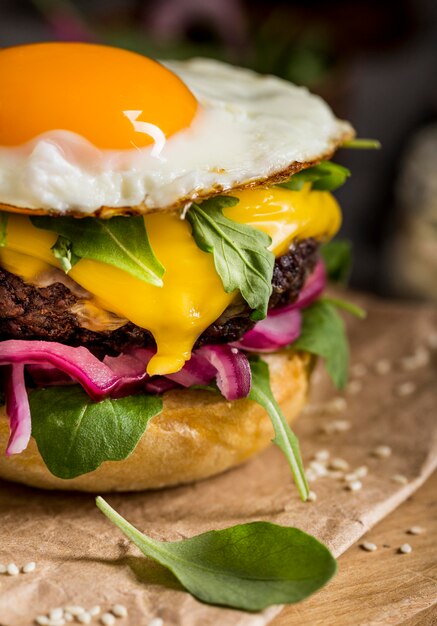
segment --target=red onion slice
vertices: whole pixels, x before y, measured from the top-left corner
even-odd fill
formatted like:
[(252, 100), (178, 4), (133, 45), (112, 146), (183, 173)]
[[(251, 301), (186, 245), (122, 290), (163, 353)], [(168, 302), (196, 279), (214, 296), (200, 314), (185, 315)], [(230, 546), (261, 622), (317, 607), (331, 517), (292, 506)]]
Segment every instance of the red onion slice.
[(225, 344), (223, 345), (211, 345), (200, 348), (196, 353), (203, 357), (215, 368), (217, 385), (223, 396), (229, 401), (247, 397), (251, 388), (251, 371), (249, 363), (246, 356), (235, 347)]
[(7, 340), (0, 343), (0, 365), (15, 364), (50, 364), (67, 374), (82, 385), (92, 399), (99, 400), (109, 395), (119, 381), (119, 377), (106, 365), (84, 347), (73, 347), (54, 342), (18, 340)]
[(209, 384), (213, 380), (216, 375), (216, 368), (197, 351), (192, 353), (190, 360), (186, 362), (182, 370), (173, 374), (166, 375), (166, 378), (187, 388), (192, 386), (205, 385)]
[(259, 352), (264, 353), (273, 352), (290, 344), (299, 337), (301, 330), (301, 313), (297, 310), (291, 310), (286, 307), (270, 312), (267, 318), (257, 323), (254, 328), (249, 331), (237, 342), (233, 344), (236, 347), (251, 352)]
[(8, 374), (6, 378), (6, 413), (10, 421), (10, 436), (5, 454), (9, 456), (23, 452), (27, 447), (31, 434), (31, 417), (29, 404), (24, 375), (24, 365), (20, 363), (8, 367)]

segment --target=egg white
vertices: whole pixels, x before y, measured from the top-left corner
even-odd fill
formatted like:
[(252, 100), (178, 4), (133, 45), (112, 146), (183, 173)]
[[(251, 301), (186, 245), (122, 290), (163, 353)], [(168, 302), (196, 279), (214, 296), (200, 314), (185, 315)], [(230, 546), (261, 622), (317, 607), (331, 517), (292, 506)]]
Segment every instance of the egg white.
[[(103, 207), (135, 207), (138, 212), (179, 206), (192, 200), (272, 177), (295, 164), (316, 161), (327, 156), (345, 139), (354, 134), (349, 123), (337, 119), (324, 101), (307, 90), (273, 76), (262, 76), (248, 70), (207, 59), (194, 59), (186, 62), (164, 62), (167, 67), (181, 77), (197, 98), (201, 106), (191, 126), (163, 141), (157, 141), (151, 147), (121, 151), (100, 150), (81, 137), (62, 128), (40, 136), (25, 145), (14, 148), (0, 146), (0, 203), (26, 209), (40, 209), (61, 214), (71, 213), (91, 214)], [(127, 112), (134, 124), (135, 112)]]

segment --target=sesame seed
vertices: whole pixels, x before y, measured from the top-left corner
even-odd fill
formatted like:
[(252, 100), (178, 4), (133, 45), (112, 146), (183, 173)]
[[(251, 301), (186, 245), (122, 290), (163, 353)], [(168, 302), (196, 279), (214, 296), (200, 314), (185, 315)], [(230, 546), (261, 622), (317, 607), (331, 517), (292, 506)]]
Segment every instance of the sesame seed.
[(364, 364), (360, 363), (355, 363), (357, 364), (352, 365), (351, 370), (352, 375), (356, 377), (361, 377), (365, 376), (367, 372), (367, 368)]
[(317, 461), (322, 462), (324, 462), (328, 460), (330, 456), (330, 452), (329, 451), (324, 449), (325, 450), (321, 450), (315, 453), (314, 457)]
[(15, 563), (9, 563), (6, 568), (6, 573), (11, 576), (15, 576), (19, 574), (20, 572), (20, 570), (19, 569)]
[(68, 605), (63, 609), (68, 612), (75, 617), (85, 612), (85, 610), (83, 607), (75, 605)]
[(7, 568), (5, 564), (0, 563), (0, 574), (5, 574), (7, 572)]
[(368, 467), (365, 465), (361, 465), (363, 466), (360, 466), (354, 470), (355, 475), (359, 478), (363, 478), (367, 476), (368, 474)]
[(414, 393), (416, 389), (416, 384), (410, 381), (407, 381), (397, 386), (396, 390), (398, 395), (402, 397), (410, 395)]
[(377, 550), (377, 545), (371, 542), (365, 541), (360, 546), (362, 549), (368, 552), (372, 552)]
[(410, 544), (406, 543), (399, 547), (399, 552), (403, 554), (408, 554), (412, 552), (412, 548)]
[(51, 610), (50, 609), (49, 615), (49, 619), (52, 620), (58, 620), (63, 618), (63, 614), (64, 612), (63, 608), (59, 607), (58, 607)]
[(62, 618), (58, 619), (49, 619), (48, 624), (48, 626), (65, 626), (65, 620)]
[(74, 619), (72, 614), (68, 612), (64, 611), (64, 620), (67, 622), (72, 622)]
[(308, 468), (305, 472), (306, 476), (308, 482), (314, 482), (318, 477), (317, 475), (312, 468)]
[(334, 420), (322, 426), (322, 431), (327, 434), (333, 434), (346, 431), (350, 429), (351, 423), (347, 420)]
[(317, 496), (315, 492), (313, 491), (309, 491), (308, 496), (306, 501), (309, 502), (313, 502), (317, 500)]
[(162, 618), (154, 618), (149, 622), (148, 626), (163, 626), (164, 624), (164, 622)]
[(103, 626), (112, 626), (116, 623), (116, 619), (113, 614), (109, 613), (105, 613), (101, 616), (100, 621)]
[(22, 572), (25, 573), (29, 573), (33, 572), (36, 568), (36, 563), (34, 562), (28, 562), (30, 563), (26, 563), (22, 568)]
[(335, 470), (346, 471), (349, 469), (349, 464), (345, 459), (339, 458), (336, 457), (331, 460), (329, 464), (330, 468)]
[(403, 485), (404, 485), (408, 484), (408, 478), (403, 475), (400, 474), (396, 474), (391, 477), (391, 481), (398, 484)]
[(414, 354), (408, 356), (401, 359), (401, 364), (404, 370), (414, 370), (427, 365), (430, 359), (430, 355), (428, 350), (422, 346), (419, 346), (416, 350)]
[(426, 530), (422, 527), (418, 526), (413, 526), (407, 530), (407, 533), (413, 535), (417, 535), (421, 534)]
[(93, 607), (87, 612), (93, 617), (94, 617), (100, 614), (101, 610), (101, 607), (97, 605)]
[(316, 475), (317, 476), (325, 476), (327, 472), (326, 466), (321, 463), (317, 461), (311, 461), (309, 465), (310, 467)]
[(371, 453), (373, 457), (382, 458), (386, 458), (390, 457), (392, 453), (392, 449), (389, 446), (385, 445), (380, 445), (373, 449)]
[(347, 402), (345, 398), (340, 396), (332, 399), (328, 402), (326, 403), (325, 407), (328, 412), (333, 413), (339, 413), (345, 411), (347, 407)]
[(348, 384), (346, 390), (349, 394), (354, 395), (358, 394), (362, 389), (362, 382), (359, 380), (351, 380)]
[(239, 352), (237, 348), (233, 347), (231, 349), (232, 354), (238, 354), (238, 352)]
[(39, 626), (48, 626), (49, 622), (49, 620), (47, 616), (42, 615), (37, 617), (36, 617), (34, 621)]
[(391, 362), (387, 359), (379, 359), (375, 364), (375, 370), (377, 374), (381, 375), (385, 375), (387, 374), (391, 371), (392, 367)]
[(357, 476), (356, 472), (352, 472), (344, 475), (344, 480), (347, 482), (351, 482), (357, 480), (358, 480), (359, 477)]
[(356, 491), (361, 490), (362, 486), (362, 482), (359, 480), (354, 480), (356, 481), (349, 482), (345, 488), (351, 491)]
[(128, 614), (127, 608), (124, 605), (120, 604), (116, 604), (111, 608), (111, 612), (117, 617), (126, 617)]
[(88, 613), (90, 612), (86, 612), (82, 613), (76, 617), (76, 621), (82, 624), (90, 624), (92, 620), (92, 616)]

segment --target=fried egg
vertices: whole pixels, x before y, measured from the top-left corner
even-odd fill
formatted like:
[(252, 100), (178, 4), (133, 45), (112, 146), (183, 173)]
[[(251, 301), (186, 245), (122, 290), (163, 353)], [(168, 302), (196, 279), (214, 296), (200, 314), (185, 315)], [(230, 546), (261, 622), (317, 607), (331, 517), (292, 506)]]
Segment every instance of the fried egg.
[(309, 164), (327, 157), (354, 132), (348, 123), (337, 119), (324, 101), (303, 88), (272, 76), (261, 76), (249, 70), (206, 59), (159, 63), (132, 52), (100, 45), (77, 43), (42, 43), (0, 50), (0, 205), (5, 209), (34, 213), (97, 215), (111, 215), (128, 211), (132, 214), (184, 206), (194, 200), (230, 190), (281, 179)]

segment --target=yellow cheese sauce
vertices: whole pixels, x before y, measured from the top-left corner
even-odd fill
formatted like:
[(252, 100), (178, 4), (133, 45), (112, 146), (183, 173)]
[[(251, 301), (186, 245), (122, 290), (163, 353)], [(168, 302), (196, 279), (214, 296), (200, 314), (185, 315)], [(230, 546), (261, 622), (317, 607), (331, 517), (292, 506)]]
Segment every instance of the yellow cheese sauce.
[[(218, 318), (233, 300), (235, 293), (226, 293), (214, 267), (213, 256), (200, 250), (193, 239), (189, 223), (174, 213), (155, 213), (144, 217), (146, 227), (153, 250), (165, 269), (162, 288), (150, 285), (111, 265), (82, 258), (70, 271), (69, 276), (94, 296), (96, 302), (104, 308), (151, 332), (157, 344), (157, 353), (150, 361), (147, 370), (150, 375), (167, 374), (179, 371), (190, 357), (193, 344), (206, 328)], [(230, 194), (239, 199), (239, 204), (225, 209), (224, 213), (229, 219), (255, 227), (269, 234), (272, 239), (271, 249), (277, 257), (284, 254), (293, 240), (311, 237), (321, 240), (330, 239), (337, 231), (341, 222), (340, 208), (330, 192), (311, 191), (306, 185), (302, 191), (292, 191), (281, 188), (246, 190)], [(6, 247), (0, 249), (0, 262), (3, 267), (26, 280), (32, 280), (49, 265), (60, 267), (50, 249), (57, 239), (57, 234), (35, 228), (26, 216), (10, 215), (8, 223)]]

